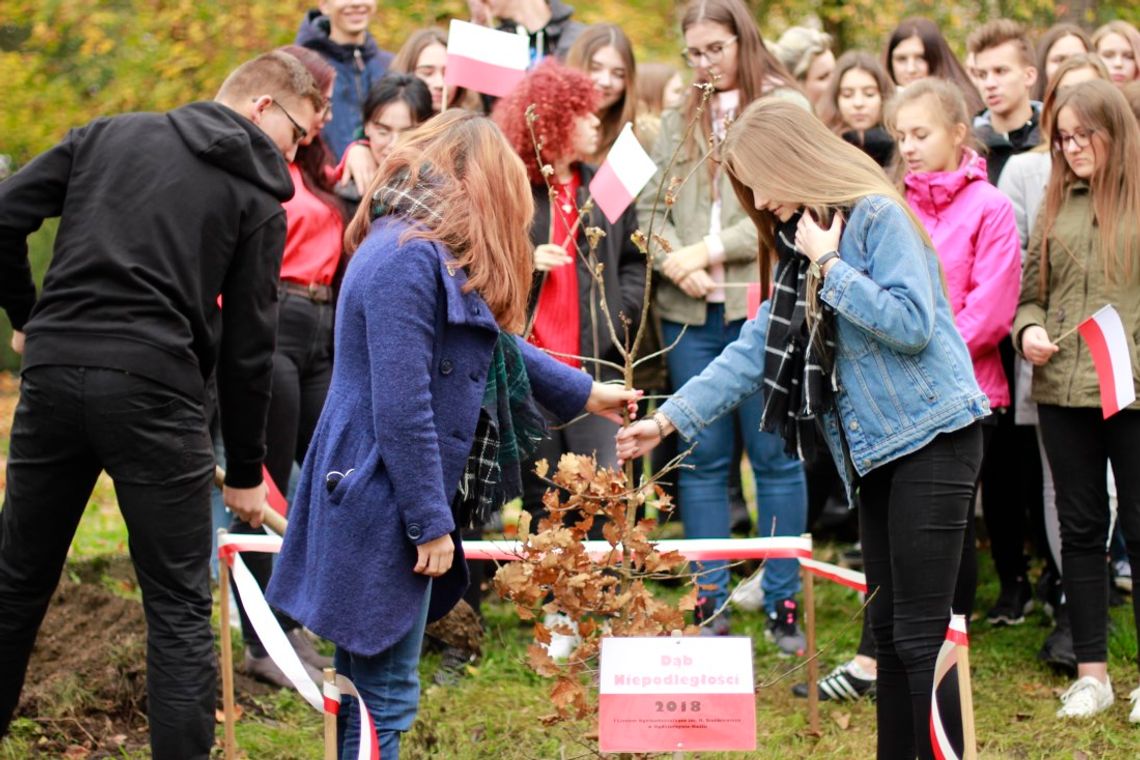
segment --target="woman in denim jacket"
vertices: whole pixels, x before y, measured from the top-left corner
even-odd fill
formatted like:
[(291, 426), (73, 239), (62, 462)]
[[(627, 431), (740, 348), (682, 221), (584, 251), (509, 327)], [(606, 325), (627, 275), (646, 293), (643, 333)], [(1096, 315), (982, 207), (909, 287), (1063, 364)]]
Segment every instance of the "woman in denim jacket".
[(870, 609), (877, 644), (879, 758), (933, 757), (928, 726), (934, 663), (947, 628), (973, 486), (981, 461), (982, 434), (977, 421), (989, 413), (988, 401), (975, 380), (968, 351), (956, 328), (937, 258), (921, 225), (872, 160), (788, 103), (761, 100), (749, 107), (729, 130), (720, 155), (737, 193), (759, 230), (764, 280), (775, 263), (773, 296), (717, 359), (673, 396), (654, 417), (635, 424), (619, 433), (618, 454), (624, 461), (648, 451), (674, 429), (687, 439), (754, 392), (764, 389), (764, 429), (779, 431), (789, 446), (805, 455), (819, 437), (827, 444), (852, 497), (857, 494), (868, 585), (875, 594)]

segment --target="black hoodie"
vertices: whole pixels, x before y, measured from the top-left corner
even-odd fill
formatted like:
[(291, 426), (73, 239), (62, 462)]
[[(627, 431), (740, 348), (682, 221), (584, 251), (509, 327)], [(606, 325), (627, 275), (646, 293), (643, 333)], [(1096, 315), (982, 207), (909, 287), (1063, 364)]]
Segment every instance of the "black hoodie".
[[(69, 132), (63, 141), (0, 185), (0, 302), (15, 328), (26, 331), (23, 369), (46, 365), (90, 366), (117, 369), (148, 377), (199, 400), (216, 362), (228, 466), (227, 483), (240, 488), (260, 483), (276, 321), (276, 287), (287, 226), (281, 203), (293, 196), (293, 187), (284, 156), (268, 136), (250, 121), (221, 104), (200, 101), (164, 114), (138, 113), (97, 120)], [(61, 217), (52, 258), (38, 302), (29, 272), (26, 239), (47, 217)]]

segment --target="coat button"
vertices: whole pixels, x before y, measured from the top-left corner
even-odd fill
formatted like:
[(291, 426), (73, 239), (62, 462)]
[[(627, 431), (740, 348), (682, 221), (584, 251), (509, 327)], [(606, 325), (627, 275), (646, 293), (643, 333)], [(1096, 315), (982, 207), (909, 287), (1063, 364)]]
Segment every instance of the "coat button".
[(407, 526), (406, 533), (407, 536), (410, 540), (415, 541), (419, 539), (423, 534), (421, 527), (417, 524), (413, 523)]
[(852, 420), (848, 426), (849, 430), (855, 431), (859, 429), (858, 421)]
[(480, 308), (478, 304), (472, 304), (470, 307), (470, 314), (477, 316), (480, 314)]
[(453, 371), (454, 367), (452, 362), (448, 359), (443, 359), (440, 364), (440, 370), (441, 374), (445, 375), (449, 375)]

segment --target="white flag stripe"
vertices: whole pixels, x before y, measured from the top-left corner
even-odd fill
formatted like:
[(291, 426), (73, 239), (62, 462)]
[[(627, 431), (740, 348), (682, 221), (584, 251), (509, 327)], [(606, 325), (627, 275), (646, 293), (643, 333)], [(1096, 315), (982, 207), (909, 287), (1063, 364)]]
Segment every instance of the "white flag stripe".
[(656, 165), (643, 148), (633, 132), (631, 123), (627, 122), (619, 134), (606, 159), (611, 165), (616, 175), (631, 196), (636, 197), (658, 170)]
[(1122, 321), (1117, 311), (1110, 305), (1105, 305), (1092, 316), (1102, 333), (1109, 352), (1113, 375), (1112, 380), (1119, 409), (1125, 409), (1136, 400), (1132, 365), (1128, 346), (1128, 342)]
[(527, 36), (508, 33), (458, 20), (450, 21), (447, 50), (448, 54), (460, 56), (507, 68), (524, 71), (529, 67), (530, 59)]

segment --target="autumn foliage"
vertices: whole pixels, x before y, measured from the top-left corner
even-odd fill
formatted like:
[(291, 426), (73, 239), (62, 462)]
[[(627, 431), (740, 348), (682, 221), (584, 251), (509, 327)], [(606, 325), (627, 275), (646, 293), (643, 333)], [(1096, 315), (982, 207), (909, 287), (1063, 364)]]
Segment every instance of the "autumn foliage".
[[(534, 623), (534, 642), (528, 649), (528, 664), (537, 674), (555, 679), (550, 696), (556, 712), (543, 718), (548, 723), (591, 715), (595, 710), (589, 688), (589, 677), (597, 668), (601, 636), (663, 636), (679, 630), (692, 636), (698, 629), (685, 623), (685, 612), (695, 609), (700, 577), (683, 576), (690, 587), (679, 602), (658, 600), (646, 580), (681, 577), (687, 562), (679, 552), (659, 552), (648, 537), (656, 522), (636, 519), (637, 511), (651, 494), (660, 512), (667, 514), (672, 508), (669, 496), (654, 482), (631, 489), (624, 472), (597, 467), (593, 457), (565, 453), (552, 474), (545, 459), (537, 463), (535, 472), (553, 486), (543, 498), (548, 517), (542, 519), (532, 534), (530, 514), (524, 512), (519, 526), (520, 553), (518, 560), (501, 566), (493, 582), (499, 594), (514, 603), (521, 619), (534, 620), (541, 613), (559, 612), (578, 622), (579, 645), (565, 664), (556, 663), (545, 651), (553, 633), (572, 635), (570, 630), (551, 630), (541, 622)], [(610, 551), (591, 557), (582, 544), (598, 521)]]

